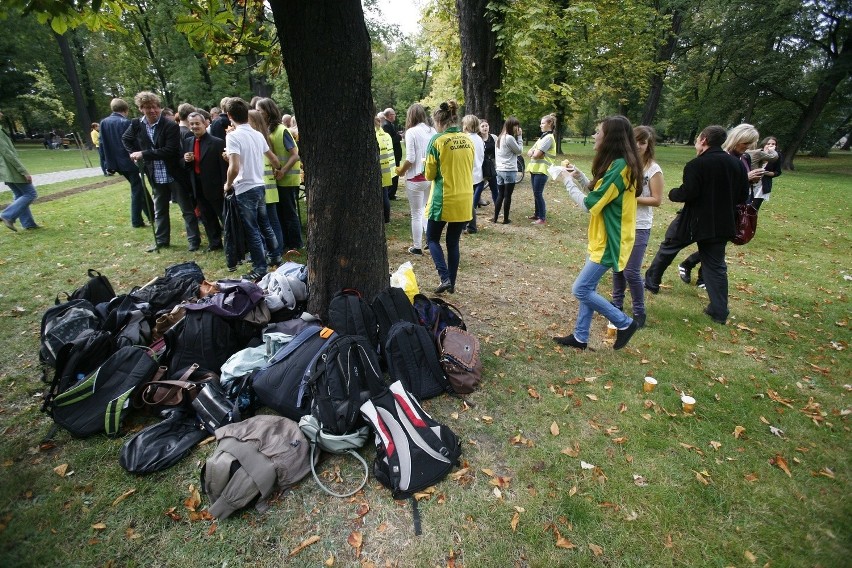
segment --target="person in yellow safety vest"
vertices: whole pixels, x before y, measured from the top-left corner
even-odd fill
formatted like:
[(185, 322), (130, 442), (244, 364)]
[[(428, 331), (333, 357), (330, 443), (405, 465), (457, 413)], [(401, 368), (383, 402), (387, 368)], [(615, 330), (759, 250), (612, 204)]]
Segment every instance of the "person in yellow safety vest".
[(393, 147), (393, 142), (391, 136), (382, 129), (382, 124), (384, 117), (383, 113), (378, 113), (374, 120), (377, 140), (379, 148), (379, 160), (382, 178), (383, 208), (383, 216), (385, 224), (390, 222), (390, 203), (389, 192), (391, 187), (394, 174), (395, 161)]
[(556, 117), (553, 113), (542, 117), (540, 124), (542, 134), (527, 154), (530, 159), (526, 170), (531, 174), (531, 183), (533, 191), (535, 210), (533, 215), (529, 217), (534, 225), (544, 225), (546, 221), (546, 206), (543, 193), (548, 177), (548, 168), (553, 165), (556, 157), (556, 142), (553, 134), (556, 124)]
[[(283, 237), (281, 225), (277, 212), (277, 205), (279, 199), (275, 174), (281, 175), (281, 168), (276, 169), (271, 165), (269, 157), (264, 156), (264, 193), (267, 217), (277, 242), (274, 247), (267, 243), (267, 265), (280, 266), (283, 262), (282, 254), (283, 250)], [(262, 134), (266, 140), (268, 146), (272, 148), (268, 135), (268, 126), (263, 114), (259, 110), (251, 109), (248, 116), (250, 126)]]
[(297, 143), (283, 121), (281, 112), (275, 101), (270, 98), (264, 98), (256, 103), (256, 108), (267, 118), (270, 146), (282, 165), (283, 175), (277, 179), (277, 190), (278, 194), (277, 211), (283, 234), (283, 249), (289, 254), (296, 253), (303, 247), (302, 230), (298, 207), (298, 196), (302, 173), (302, 164)]

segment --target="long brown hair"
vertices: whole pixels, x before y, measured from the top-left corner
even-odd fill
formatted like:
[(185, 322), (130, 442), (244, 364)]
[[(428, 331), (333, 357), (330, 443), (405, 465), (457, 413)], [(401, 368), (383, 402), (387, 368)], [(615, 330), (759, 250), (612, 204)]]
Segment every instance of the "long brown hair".
[(641, 193), (641, 184), (644, 170), (635, 140), (631, 123), (625, 116), (616, 115), (602, 119), (600, 126), (603, 139), (593, 159), (592, 166), (593, 178), (591, 182), (591, 188), (601, 179), (614, 161), (621, 158), (626, 161), (628, 172), (627, 180), (629, 185), (628, 189), (639, 190), (635, 192), (637, 196)]
[(514, 137), (516, 135), (514, 133), (516, 128), (520, 126), (519, 120), (514, 116), (510, 116), (506, 120), (500, 133), (497, 139), (496, 146), (499, 147), (501, 146), (501, 142), (505, 136), (510, 136)]
[(633, 129), (634, 137), (637, 142), (647, 142), (646, 151), (641, 155), (643, 166), (647, 167), (655, 158), (655, 150), (656, 134), (653, 127), (641, 125), (643, 126), (638, 126)]

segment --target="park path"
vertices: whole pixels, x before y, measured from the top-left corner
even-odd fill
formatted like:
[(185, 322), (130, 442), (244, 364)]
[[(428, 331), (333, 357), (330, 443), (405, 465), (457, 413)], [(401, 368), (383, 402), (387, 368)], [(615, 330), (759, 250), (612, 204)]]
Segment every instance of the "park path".
[[(34, 184), (37, 189), (40, 185), (44, 185), (77, 179), (99, 176), (103, 176), (100, 167), (93, 167), (57, 172), (32, 175)], [(0, 191), (10, 191), (7, 185), (0, 181)]]

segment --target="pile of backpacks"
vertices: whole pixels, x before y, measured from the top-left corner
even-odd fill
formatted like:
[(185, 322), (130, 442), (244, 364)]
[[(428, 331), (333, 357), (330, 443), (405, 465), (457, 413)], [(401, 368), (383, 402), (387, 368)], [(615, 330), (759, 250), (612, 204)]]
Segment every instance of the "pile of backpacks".
[[(42, 319), (40, 355), (46, 384), (42, 409), (55, 421), (49, 438), (61, 427), (77, 438), (103, 433), (117, 438), (130, 414), (148, 415), (160, 419), (132, 435), (121, 448), (120, 463), (127, 471), (142, 475), (172, 466), (212, 433), (218, 446), (201, 471), (201, 485), (210, 500), (210, 515), (222, 519), (251, 503), (262, 511), (276, 490), (288, 488), (310, 472), (324, 492), (342, 497), (357, 493), (367, 481), (370, 468), (359, 452), (372, 434), (376, 450), (372, 473), (398, 499), (405, 499), (443, 479), (459, 462), (461, 451), (458, 435), (424, 411), (420, 401), (447, 393), (457, 397), (474, 392), (482, 378), (478, 339), (467, 331), (460, 310), (447, 302), (417, 294), (410, 299), (401, 288), (389, 287), (368, 302), (357, 289), (343, 289), (332, 298), (325, 323), (305, 311), (308, 294), (306, 266), (289, 261), (257, 283), (241, 280), (207, 281), (196, 262), (167, 267), (164, 275), (118, 296), (106, 277), (90, 268), (88, 282), (46, 311)], [(317, 470), (321, 452), (350, 455), (362, 465), (365, 474), (357, 487), (336, 491), (323, 482)], [(420, 533), (416, 502), (413, 498), (415, 532)], [(260, 414), (267, 408), (278, 414)]]

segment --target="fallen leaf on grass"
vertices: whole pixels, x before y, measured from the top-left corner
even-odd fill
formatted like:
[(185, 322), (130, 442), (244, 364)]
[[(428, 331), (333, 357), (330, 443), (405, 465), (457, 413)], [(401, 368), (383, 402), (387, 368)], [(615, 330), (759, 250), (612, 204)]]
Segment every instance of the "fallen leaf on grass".
[(769, 462), (770, 464), (775, 466), (784, 471), (788, 476), (788, 477), (792, 477), (789, 467), (785, 459), (780, 454), (776, 454), (775, 457), (770, 459)]
[(174, 521), (179, 521), (182, 519), (181, 518), (180, 514), (176, 511), (176, 507), (172, 507), (166, 511), (165, 515), (172, 519)]
[(551, 424), (550, 429), (550, 431), (553, 436), (558, 436), (560, 432), (559, 426), (558, 425), (556, 421), (555, 421)]
[(784, 435), (784, 431), (776, 427), (772, 426), (770, 426), (770, 432), (774, 435), (779, 437), (783, 437)]
[(589, 548), (593, 553), (595, 557), (599, 556), (603, 554), (603, 548), (595, 544), (591, 543), (588, 544)]
[(347, 543), (351, 546), (356, 549), (356, 554), (360, 555), (360, 550), (362, 546), (363, 542), (363, 536), (361, 532), (357, 531), (353, 531), (347, 538)]
[(190, 485), (188, 489), (190, 494), (188, 498), (184, 502), (184, 506), (190, 511), (196, 511), (201, 504), (201, 499), (200, 494), (198, 490), (194, 485)]
[(753, 482), (758, 480), (758, 476), (754, 473), (750, 473), (746, 475), (745, 474), (744, 479), (749, 482)]
[(363, 517), (369, 512), (370, 508), (368, 504), (366, 503), (361, 503), (358, 507), (356, 511), (356, 513), (358, 517)]
[(596, 395), (592, 394), (587, 394), (586, 396), (589, 400), (593, 401), (597, 401), (598, 399), (598, 397)]
[(823, 467), (821, 470), (812, 472), (812, 476), (816, 477), (817, 476), (823, 476), (831, 479), (835, 479), (835, 476), (832, 470), (827, 467)]
[(129, 540), (135, 540), (141, 538), (140, 534), (136, 533), (135, 529), (131, 527), (128, 527), (125, 531), (125, 538)]
[(740, 439), (745, 432), (747, 430), (742, 426), (737, 425), (733, 431), (733, 435), (735, 439)]
[(567, 447), (560, 451), (563, 454), (565, 454), (571, 457), (578, 457), (580, 449), (579, 444), (575, 442), (572, 447)]
[(664, 541), (664, 546), (669, 549), (673, 549), (673, 540), (671, 534), (667, 534)]
[(753, 564), (757, 562), (757, 557), (753, 553), (748, 550), (744, 550), (744, 556), (747, 560)]
[(634, 483), (635, 485), (640, 487), (644, 487), (648, 485), (647, 481), (643, 476), (634, 474), (633, 477)]
[(510, 443), (515, 446), (521, 446), (534, 447), (534, 442), (531, 440), (525, 438), (519, 434), (510, 439)]
[(118, 497), (112, 502), (112, 506), (116, 505), (127, 498), (128, 497), (132, 495), (136, 492), (136, 488), (133, 488), (126, 491)]
[(494, 487), (493, 491), (492, 492), (495, 498), (499, 500), (503, 499), (502, 493), (499, 488), (500, 487)]
[[(320, 537), (317, 535), (313, 535), (300, 543), (297, 547), (290, 551), (288, 555), (292, 557), (299, 553), (304, 549), (309, 546), (319, 541)], [(351, 540), (347, 541), (351, 544)], [(351, 539), (352, 535), (348, 538)]]
[(770, 423), (765, 417), (761, 416), (760, 415), (759, 419), (761, 422), (767, 425), (770, 425)]
[(493, 422), (493, 417), (485, 415), (484, 414), (481, 418), (484, 423), (487, 424), (492, 424)]
[(489, 482), (490, 484), (504, 489), (509, 487), (512, 478), (510, 477), (498, 476), (494, 476)]
[(618, 411), (620, 413), (625, 413), (627, 410), (627, 405), (623, 402), (619, 404)]
[(556, 539), (555, 546), (559, 548), (569, 549), (570, 550), (577, 547), (568, 539), (562, 536), (559, 531), (554, 528), (554, 532)]
[(722, 445), (720, 442), (711, 440), (709, 443), (709, 444), (714, 450), (718, 451), (719, 449)]
[(577, 486), (575, 484), (569, 491), (568, 493), (569, 497), (570, 497), (576, 494), (578, 490)]
[(710, 484), (709, 474), (705, 472), (700, 472), (693, 470), (695, 474), (696, 479), (702, 484), (706, 486)]
[(216, 532), (218, 525), (217, 523), (211, 523), (210, 527), (207, 532), (207, 536), (211, 536)]
[(611, 441), (616, 444), (624, 444), (629, 439), (626, 437), (619, 437), (611, 439), (613, 440)]
[(334, 557), (335, 556), (331, 555), (324, 562), (324, 566), (325, 566), (329, 568), (333, 566), (334, 564)]
[(767, 394), (770, 399), (789, 408), (793, 409), (792, 402), (795, 402), (791, 399), (785, 399), (780, 396), (777, 392), (771, 389), (767, 389)]
[(91, 526), (91, 528), (97, 531), (102, 531), (106, 529), (108, 527), (102, 522), (95, 524)]
[(593, 470), (595, 467), (595, 465), (587, 463), (588, 462), (582, 461), (581, 462), (581, 468), (585, 470)]
[(61, 477), (65, 477), (69, 466), (65, 463), (53, 468), (54, 473), (55, 473)]
[(703, 451), (699, 449), (699, 448), (689, 444), (683, 443), (682, 442), (678, 444), (686, 449), (695, 451), (698, 455), (704, 456), (704, 455)]
[(539, 394), (535, 388), (530, 387), (527, 391), (530, 397), (535, 399), (539, 399), (541, 398)]
[(515, 512), (512, 518), (510, 525), (513, 532), (516, 532), (516, 529), (519, 522), (520, 514), (517, 512)]
[(450, 473), (450, 478), (455, 481), (457, 481), (464, 477), (470, 470), (469, 466), (456, 471), (451, 474)]

